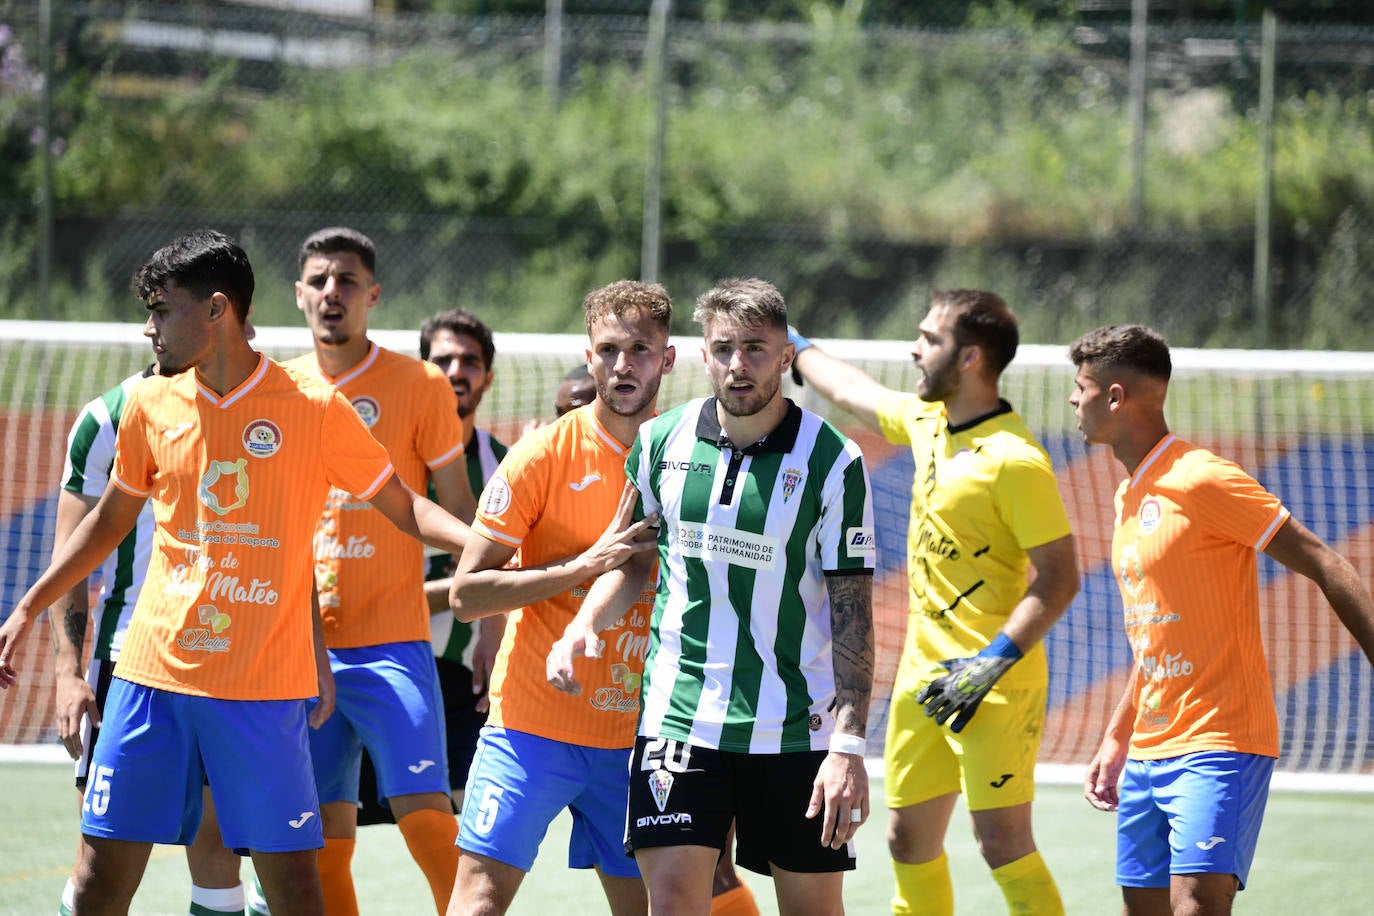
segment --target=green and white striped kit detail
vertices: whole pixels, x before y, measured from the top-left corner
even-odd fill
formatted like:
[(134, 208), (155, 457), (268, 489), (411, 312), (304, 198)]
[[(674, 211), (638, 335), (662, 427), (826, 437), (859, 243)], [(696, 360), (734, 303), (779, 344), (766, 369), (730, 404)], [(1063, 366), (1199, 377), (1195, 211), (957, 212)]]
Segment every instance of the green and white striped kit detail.
[(762, 440), (737, 451), (722, 436), (713, 398), (692, 400), (644, 425), (627, 461), (627, 473), (641, 489), (644, 513), (661, 512), (659, 584), (644, 682), (640, 734), (744, 753), (775, 753), (825, 749), (833, 727), (834, 680), (827, 573), (871, 574), (876, 557), (870, 488), (863, 457), (857, 446), (820, 418), (791, 404), (781, 425)]

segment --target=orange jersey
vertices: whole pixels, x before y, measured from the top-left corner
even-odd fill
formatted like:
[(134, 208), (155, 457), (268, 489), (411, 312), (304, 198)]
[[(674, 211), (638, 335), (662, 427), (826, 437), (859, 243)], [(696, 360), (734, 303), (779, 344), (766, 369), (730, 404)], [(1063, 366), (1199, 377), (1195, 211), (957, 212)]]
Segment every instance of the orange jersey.
[(341, 396), (331, 387), (261, 357), (257, 368), (239, 388), (221, 397), (198, 383), (194, 370), (172, 378), (151, 377), (133, 392), (120, 422), (112, 482), (130, 494), (152, 498), (156, 524), (150, 566), (115, 673), (123, 679), (174, 692), (237, 700), (295, 699), (316, 695), (316, 671), (313, 652), (310, 573), (312, 533), (331, 485), (371, 498), (393, 474), (389, 457)]
[[(601, 634), (604, 644), (600, 660), (578, 659), (576, 674), (584, 689), (575, 697), (555, 690), (546, 682), (545, 661), (548, 651), (578, 611), (593, 579), (575, 588), (511, 613), (490, 684), (491, 710), (488, 723), (567, 743), (600, 748), (621, 748), (633, 746), (640, 702), (640, 684), (648, 642), (648, 626), (654, 597), (650, 587), (623, 618)], [(626, 480), (624, 468), (628, 447), (618, 442), (597, 423), (590, 408), (576, 409), (551, 425), (526, 435), (514, 445), (482, 493), (473, 530), (482, 536), (517, 549), (516, 563), (523, 566), (536, 566), (578, 554), (595, 542), (614, 516)]]
[[(366, 500), (339, 488), (330, 492), (314, 538), (315, 571), (326, 643), (331, 648), (349, 648), (430, 639), (430, 615), (424, 595), (424, 545), (401, 531)], [(463, 452), (463, 430), (452, 388), (438, 367), (373, 345), (362, 362), (336, 379), (323, 373), (313, 352), (285, 364), (336, 386), (388, 452), (399, 477), (415, 492), (426, 493), (430, 470), (456, 460)]]
[(1165, 437), (1117, 491), (1113, 565), (1123, 597), (1126, 631), (1136, 659), (1136, 712), (1130, 751), (1132, 759), (1161, 759), (1204, 750), (1221, 750), (1277, 757), (1278, 729), (1271, 684), (1260, 634), (1257, 557), (1289, 516), (1282, 503), (1236, 465), (1171, 435)]

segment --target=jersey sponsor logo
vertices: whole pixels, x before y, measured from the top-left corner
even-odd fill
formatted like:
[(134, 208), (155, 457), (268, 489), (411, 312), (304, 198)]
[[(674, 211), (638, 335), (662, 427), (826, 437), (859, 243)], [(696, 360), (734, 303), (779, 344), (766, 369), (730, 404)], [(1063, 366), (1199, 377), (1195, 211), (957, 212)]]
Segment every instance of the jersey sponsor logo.
[(213, 605), (200, 605), (197, 609), (198, 618), (202, 626), (184, 629), (178, 634), (176, 642), (179, 648), (186, 651), (200, 651), (212, 653), (229, 652), (233, 641), (228, 637), (218, 635), (231, 626), (231, 618)]
[(510, 507), (512, 499), (510, 486), (503, 476), (496, 475), (492, 477), (489, 481), (483, 495), (482, 512), (493, 517), (499, 517)]
[(163, 433), (164, 437), (169, 441), (175, 441), (184, 433), (193, 427), (194, 424), (190, 421), (186, 421), (175, 426), (165, 429)]
[(822, 718), (819, 714), (813, 713), (809, 715), (808, 722), (808, 729), (812, 732), (818, 732), (821, 728), (823, 723)]
[(584, 490), (593, 483), (602, 479), (599, 473), (591, 473), (584, 476), (581, 481), (568, 483), (569, 488), (576, 492), (580, 492)]
[(411, 773), (416, 774), (422, 773), (429, 768), (436, 765), (434, 760), (422, 759), (417, 764), (409, 765), (407, 768)]
[(294, 829), (299, 829), (305, 825), (315, 814), (310, 811), (302, 811), (299, 817), (295, 819), (288, 820), (288, 824)]
[(353, 399), (351, 403), (357, 414), (368, 428), (372, 428), (380, 419), (381, 409), (379, 403), (371, 397), (363, 395)]
[(279, 594), (272, 586), (272, 580), (261, 580), (255, 577), (245, 584), (236, 576), (217, 570), (208, 576), (206, 592), (209, 598), (222, 598), (236, 604), (249, 604), (263, 606), (275, 606), (278, 602)]
[(927, 524), (922, 526), (917, 538), (916, 547), (917, 551), (952, 561), (958, 561), (961, 557), (961, 552), (957, 543), (954, 539)]
[(323, 531), (317, 530), (314, 540), (314, 555), (317, 560), (330, 559), (371, 559), (376, 553), (376, 548), (365, 535), (350, 535), (345, 542)]
[(854, 558), (862, 557), (869, 558), (876, 558), (876, 539), (873, 527), (854, 527), (846, 529), (846, 547), (849, 557)]
[(1139, 530), (1142, 535), (1148, 535), (1157, 529), (1162, 519), (1162, 505), (1156, 497), (1148, 497), (1142, 502), (1138, 511), (1137, 519)]
[(1170, 654), (1166, 653), (1158, 658), (1152, 656), (1142, 657), (1140, 661), (1142, 672), (1146, 678), (1157, 681), (1189, 676), (1193, 674), (1195, 669), (1193, 663), (1183, 657), (1182, 653)]
[(783, 492), (783, 500), (785, 504), (791, 497), (802, 480), (804, 476), (802, 471), (794, 468), (785, 469), (782, 476)]
[(706, 525), (690, 522), (680, 522), (675, 530), (675, 538), (680, 552), (683, 556), (709, 560), (716, 560), (759, 570), (773, 571), (779, 564), (779, 539), (727, 527)]
[(694, 462), (687, 460), (663, 460), (658, 463), (658, 470), (663, 471), (670, 471), (703, 474), (709, 474), (712, 470), (711, 464), (703, 462)]
[(259, 418), (250, 422), (243, 430), (242, 439), (243, 446), (250, 456), (257, 458), (266, 458), (272, 456), (280, 449), (282, 442), (282, 434), (280, 428), (270, 420), (265, 418)]
[(1122, 545), (1118, 570), (1118, 577), (1123, 590), (1130, 599), (1138, 599), (1143, 592), (1145, 576), (1136, 543)]
[(1216, 846), (1225, 842), (1225, 838), (1213, 835), (1206, 841), (1199, 841), (1195, 843), (1196, 847), (1201, 850), (1206, 851), (1213, 849)]
[[(241, 458), (234, 461), (209, 460), (208, 467), (199, 484), (198, 495), (202, 504), (218, 515), (222, 516), (245, 505), (249, 494), (249, 480), (246, 470), (246, 459)], [(220, 481), (233, 480), (232, 488)]]

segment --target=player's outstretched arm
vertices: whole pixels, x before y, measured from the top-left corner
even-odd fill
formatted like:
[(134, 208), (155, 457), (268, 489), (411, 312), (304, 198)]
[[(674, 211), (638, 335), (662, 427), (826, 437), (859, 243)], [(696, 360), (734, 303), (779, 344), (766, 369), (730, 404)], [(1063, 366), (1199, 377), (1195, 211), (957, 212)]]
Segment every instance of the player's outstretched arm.
[(394, 472), (369, 501), (403, 532), (429, 545), (457, 555), (461, 553), (470, 533), (469, 526), (433, 502), (411, 490)]
[(861, 370), (821, 350), (794, 329), (789, 328), (789, 341), (797, 348), (792, 368), (816, 391), (828, 401), (850, 412), (866, 425), (874, 429), (879, 429), (877, 410), (881, 401), (891, 390)]
[(1352, 564), (1296, 519), (1291, 517), (1277, 530), (1264, 552), (1291, 570), (1305, 576), (1317, 585), (1346, 629), (1352, 634), (1368, 659), (1374, 663), (1374, 600)]
[[(73, 759), (78, 759), (83, 751), (81, 722), (83, 714), (89, 716), (94, 727), (100, 727), (100, 717), (94, 691), (81, 670), (84, 645), (89, 622), (89, 577), (84, 577), (47, 610), (55, 659), (56, 719), (60, 741)], [(55, 525), (53, 555), (55, 559), (80, 523), (98, 504), (98, 498), (62, 489), (58, 496)]]
[(822, 815), (821, 844), (837, 849), (848, 841), (869, 816), (870, 802), (864, 752), (866, 731), (874, 668), (874, 645), (872, 623), (872, 576), (867, 574), (826, 576), (831, 609), (832, 659), (836, 688), (835, 728), (828, 754), (818, 771), (806, 816), (812, 818)]
[(107, 488), (96, 508), (79, 523), (46, 570), (17, 604), (11, 614), (0, 627), (0, 690), (16, 682), (17, 673), (13, 666), (17, 648), (28, 633), (37, 615), (86, 578), (119, 543), (134, 525), (147, 498), (132, 495), (112, 484)]
[(481, 536), (475, 536), (460, 557), (450, 596), (455, 615), (460, 620), (469, 621), (532, 604), (551, 597), (619, 566), (635, 555), (652, 551), (656, 545), (652, 537), (653, 518), (633, 522), (633, 514), (637, 500), (637, 492), (628, 483), (622, 493), (616, 513), (596, 542), (581, 553), (538, 566), (506, 568), (514, 549)]
[(549, 683), (558, 690), (574, 695), (580, 694), (581, 687), (574, 675), (575, 662), (578, 657), (600, 658), (602, 646), (597, 634), (611, 625), (628, 611), (649, 582), (654, 567), (655, 555), (648, 552), (640, 552), (630, 557), (624, 564), (601, 575), (593, 584), (578, 613), (565, 629), (563, 636), (553, 644), (546, 658), (546, 675)]

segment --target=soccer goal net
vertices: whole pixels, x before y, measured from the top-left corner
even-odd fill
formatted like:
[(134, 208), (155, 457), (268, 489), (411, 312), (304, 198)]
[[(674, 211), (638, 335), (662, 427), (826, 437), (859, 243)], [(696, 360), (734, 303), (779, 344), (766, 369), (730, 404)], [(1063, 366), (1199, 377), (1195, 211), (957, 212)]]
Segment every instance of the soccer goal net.
[[(1235, 460), (1283, 499), (1294, 515), (1352, 560), (1367, 582), (1374, 578), (1374, 505), (1370, 485), (1374, 459), (1374, 354), (1176, 350), (1169, 420), (1178, 433)], [(1130, 654), (1122, 630), (1120, 598), (1109, 566), (1113, 493), (1125, 471), (1105, 449), (1084, 447), (1068, 404), (1073, 372), (1063, 346), (1024, 346), (1005, 377), (1004, 394), (1037, 432), (1054, 462), (1076, 537), (1083, 580), (1079, 596), (1047, 639), (1051, 680), (1042, 762), (1080, 765), (1090, 759), (1130, 671)], [(0, 615), (4, 616), (50, 560), (56, 495), (68, 430), (80, 407), (144, 366), (151, 355), (136, 326), (0, 321), (0, 436), (5, 458), (0, 470)], [(1370, 741), (1374, 704), (1371, 669), (1314, 585), (1261, 558), (1262, 617), (1282, 735), (1281, 770), (1339, 777), (1374, 770)], [(907, 619), (905, 540), (913, 467), (909, 451), (887, 443), (789, 380), (785, 390), (805, 407), (818, 411), (860, 442), (868, 458), (875, 494), (880, 566), (875, 595), (878, 660), (870, 726), (869, 754), (880, 755), (891, 687)], [(530, 421), (551, 419), (553, 392), (567, 371), (582, 362), (585, 339), (577, 335), (497, 335), (496, 380), (480, 407), (478, 422), (509, 444)], [(51, 746), (55, 739), (51, 656), (45, 618), (31, 632), (15, 661), (22, 681), (0, 696), (0, 746)], [(912, 391), (916, 380), (908, 343), (825, 340), (825, 349), (857, 364), (891, 387)], [(675, 338), (679, 362), (660, 390), (664, 408), (708, 391), (696, 338)], [(261, 328), (255, 345), (283, 359), (310, 348), (305, 328)], [(415, 332), (383, 331), (371, 335), (382, 345), (414, 356), (419, 344)]]

